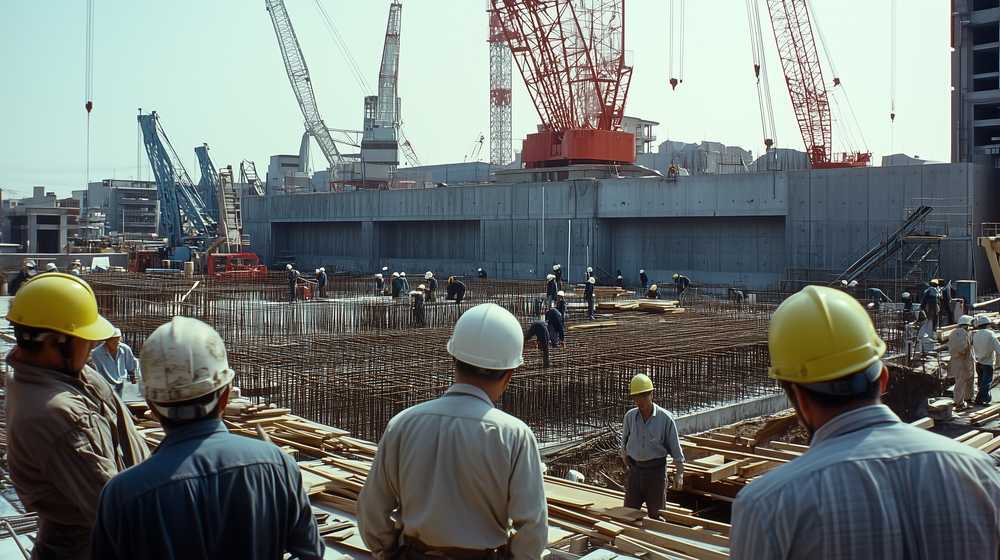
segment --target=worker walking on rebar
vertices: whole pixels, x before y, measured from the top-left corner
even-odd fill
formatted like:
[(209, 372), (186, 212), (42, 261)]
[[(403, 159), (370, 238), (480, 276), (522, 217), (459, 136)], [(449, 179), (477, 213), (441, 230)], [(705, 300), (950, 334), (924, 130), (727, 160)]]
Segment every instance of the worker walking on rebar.
[(550, 307), (545, 312), (545, 317), (549, 333), (549, 340), (552, 347), (556, 348), (561, 346), (565, 339), (565, 335), (564, 316), (554, 307)]
[(953, 395), (955, 410), (959, 411), (974, 405), (974, 393), (973, 389), (976, 372), (976, 362), (974, 358), (970, 329), (973, 324), (973, 316), (964, 315), (959, 318), (957, 326), (949, 335), (947, 345), (950, 359), (948, 366), (949, 375), (956, 380)]
[(921, 309), (926, 315), (929, 322), (929, 327), (931, 332), (936, 331), (939, 325), (939, 319), (941, 296), (941, 292), (937, 285), (939, 281), (932, 279), (927, 287), (924, 291), (921, 298)]
[(657, 284), (652, 284), (646, 294), (646, 299), (659, 299), (658, 286)]
[(685, 291), (689, 288), (690, 284), (690, 280), (685, 276), (680, 274), (674, 273), (673, 278), (675, 289), (676, 297), (679, 303), (680, 302)]
[(16, 345), (6, 359), (14, 374), (6, 380), (6, 462), (17, 493), (26, 510), (38, 513), (39, 526), (32, 559), (90, 559), (89, 545), (101, 490), (114, 475), (145, 460), (149, 455), (147, 445), (133, 424), (130, 413), (100, 374), (86, 365), (93, 344), (114, 336), (114, 327), (100, 315), (92, 287), (75, 276), (57, 273), (42, 275), (25, 283), (12, 301), (6, 318), (13, 326)]
[(546, 278), (546, 300), (545, 304), (547, 308), (552, 305), (556, 300), (559, 289), (559, 285), (556, 276), (553, 274), (548, 274)]
[(221, 419), (229, 402), (234, 372), (229, 366), (223, 339), (211, 327), (193, 318), (177, 317), (156, 329), (143, 344), (140, 359), (146, 376), (144, 393), (151, 412), (164, 428), (165, 436), (152, 458), (112, 478), (101, 494), (92, 543), (93, 559), (157, 558), (167, 560), (212, 560), (220, 558), (282, 558), (286, 552), (297, 558), (319, 560), (325, 552), (297, 462), (274, 444), (230, 433)]
[(584, 297), (587, 307), (588, 319), (593, 320), (595, 319), (595, 300), (594, 289), (596, 282), (596, 280), (592, 275), (587, 281), (585, 286)]
[(652, 401), (654, 388), (651, 378), (641, 373), (633, 377), (629, 385), (629, 394), (636, 406), (626, 413), (623, 422), (623, 435), (620, 453), (626, 470), (625, 507), (640, 509), (645, 502), (649, 518), (660, 519), (659, 512), (664, 509), (667, 460), (668, 455), (672, 458), (675, 471), (673, 487), (678, 489), (682, 488), (685, 458), (681, 448), (677, 428), (672, 415)]
[(456, 302), (456, 304), (461, 304), (464, 299), (466, 292), (466, 288), (465, 284), (453, 276), (449, 276), (448, 280), (446, 298), (448, 300), (452, 300)]
[(649, 283), (648, 277), (644, 269), (640, 269), (639, 274), (639, 278), (641, 286), (643, 291), (647, 291), (648, 281)]
[(485, 280), (487, 279), (487, 275), (486, 271), (482, 268), (477, 268), (478, 278), (481, 280)]
[(971, 339), (978, 378), (978, 391), (974, 404), (987, 405), (991, 403), (991, 391), (996, 360), (1000, 355), (1000, 342), (997, 338), (997, 333), (993, 331), (991, 322), (988, 316), (984, 314), (980, 314), (975, 317), (974, 324), (974, 330), (971, 335)]
[(385, 295), (385, 291), (386, 289), (384, 277), (380, 272), (374, 275), (375, 281), (375, 292), (377, 296)]
[(624, 289), (625, 285), (624, 279), (620, 269), (617, 271), (616, 280), (616, 285), (619, 289), (620, 288)]
[(406, 277), (406, 273), (402, 271), (398, 274), (402, 283), (401, 293), (408, 293), (410, 290), (410, 286)]
[(426, 327), (425, 312), (424, 306), (426, 285), (424, 284), (420, 284), (417, 290), (414, 290), (408, 293), (411, 299), (411, 307), (414, 323), (419, 327)]
[(529, 326), (527, 332), (523, 334), (526, 342), (536, 338), (537, 346), (542, 354), (543, 368), (549, 368), (551, 364), (550, 361), (550, 333), (548, 325), (545, 319), (545, 312), (540, 312), (537, 319)]
[(455, 363), (455, 382), (440, 398), (406, 409), (388, 422), (358, 501), (358, 527), (364, 541), (375, 558), (414, 559), (433, 558), (540, 559), (548, 541), (547, 510), (540, 456), (534, 435), (524, 423), (494, 407), (510, 383), (514, 370), (523, 364), (524, 337), (515, 316), (493, 303), (473, 307), (459, 318), (447, 348)]
[(903, 422), (879, 400), (888, 385), (889, 373), (881, 359), (886, 349), (865, 309), (850, 295), (828, 287), (809, 286), (785, 300), (774, 313), (769, 328), (770, 376), (778, 381), (793, 405), (801, 425), (811, 436), (809, 451), (742, 488), (733, 505), (730, 557), (735, 560), (769, 558), (799, 558), (812, 559), (995, 558), (1000, 547), (1000, 472), (990, 457), (978, 449)]
[(295, 303), (297, 296), (297, 286), (299, 278), (299, 272), (293, 268), (293, 264), (286, 264), (286, 276), (289, 292), (289, 303)]
[(319, 297), (325, 299), (327, 294), (328, 276), (325, 270), (325, 267), (320, 267), (316, 272), (317, 284), (319, 293)]
[(21, 269), (17, 275), (12, 279), (8, 285), (7, 295), (14, 296), (23, 284), (25, 282), (37, 274), (35, 261), (30, 259), (26, 259), (23, 264)]
[(391, 297), (395, 299), (400, 297), (401, 293), (403, 293), (403, 282), (398, 272), (392, 272), (391, 289)]
[(431, 271), (427, 271), (425, 274), (426, 288), (426, 296), (428, 302), (434, 302), (436, 299), (436, 291), (438, 286), (438, 282)]
[(95, 370), (104, 377), (119, 398), (124, 398), (124, 382), (139, 386), (141, 392), (141, 370), (139, 363), (130, 347), (121, 341), (122, 334), (120, 329), (115, 328), (113, 334), (91, 351), (90, 358)]

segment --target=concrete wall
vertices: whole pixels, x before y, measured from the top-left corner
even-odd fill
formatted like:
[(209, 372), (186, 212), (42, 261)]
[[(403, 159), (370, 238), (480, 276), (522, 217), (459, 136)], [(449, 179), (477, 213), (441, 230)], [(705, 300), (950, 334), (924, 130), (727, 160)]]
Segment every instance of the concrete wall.
[(683, 177), (676, 181), (660, 179), (617, 179), (387, 191), (367, 191), (244, 198), (243, 221), (254, 249), (268, 262), (294, 255), (302, 268), (335, 264), (337, 269), (373, 271), (387, 265), (413, 272), (431, 269), (439, 274), (471, 274), (480, 265), (494, 277), (539, 278), (558, 261), (572, 280), (580, 279), (589, 264), (607, 276), (620, 269), (631, 282), (641, 267), (657, 279), (680, 271), (703, 283), (736, 283), (752, 287), (770, 286), (795, 267), (841, 270), (902, 224), (907, 210), (923, 204), (949, 208), (933, 215), (951, 236), (942, 245), (946, 277), (968, 278), (979, 255), (970, 232), (979, 221), (997, 221), (995, 178), (990, 170), (967, 163), (899, 167)]

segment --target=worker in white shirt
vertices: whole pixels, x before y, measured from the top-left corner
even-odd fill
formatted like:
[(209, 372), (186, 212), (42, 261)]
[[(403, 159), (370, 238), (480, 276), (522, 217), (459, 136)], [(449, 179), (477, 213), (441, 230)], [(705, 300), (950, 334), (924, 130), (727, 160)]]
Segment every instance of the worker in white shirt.
[(947, 344), (950, 359), (948, 369), (948, 373), (955, 379), (954, 396), (955, 410), (962, 410), (973, 404), (973, 388), (975, 376), (975, 364), (972, 349), (970, 328), (973, 324), (973, 316), (963, 315), (959, 318), (957, 326), (949, 336)]
[[(116, 327), (112, 336), (93, 349), (91, 353), (91, 361), (94, 367), (108, 382), (119, 398), (123, 398), (125, 382), (135, 385), (141, 383), (141, 371), (139, 362), (135, 357), (131, 348), (121, 341), (122, 331)], [(142, 388), (140, 384), (139, 393), (141, 394)]]
[(457, 322), (447, 348), (455, 363), (455, 383), (439, 398), (404, 410), (388, 423), (358, 502), (358, 526), (365, 543), (376, 558), (409, 559), (435, 558), (534, 559), (541, 558), (548, 538), (547, 511), (540, 457), (533, 432), (521, 421), (494, 407), (510, 383), (514, 370), (523, 364), (523, 332), (514, 315), (495, 304), (481, 304), (466, 311)]
[(979, 405), (988, 405), (991, 401), (990, 391), (994, 374), (994, 366), (996, 358), (1000, 350), (1000, 342), (991, 327), (991, 320), (984, 314), (980, 314), (975, 317), (974, 330), (971, 337), (978, 378), (978, 391), (974, 402)]

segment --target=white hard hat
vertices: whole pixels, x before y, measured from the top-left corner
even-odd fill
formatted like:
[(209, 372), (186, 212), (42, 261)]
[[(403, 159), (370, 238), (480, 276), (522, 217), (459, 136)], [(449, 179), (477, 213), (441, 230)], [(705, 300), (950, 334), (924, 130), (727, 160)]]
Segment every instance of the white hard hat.
[(565, 296), (565, 292), (563, 290), (559, 290), (557, 293), (557, 294), (559, 297), (563, 297)]
[(316, 270), (315, 268), (315, 273), (318, 274), (320, 273), (321, 269), (317, 268)]
[(588, 280), (589, 283), (591, 284), (595, 284), (596, 282), (596, 278), (592, 277), (591, 276)]
[(71, 263), (74, 264), (82, 264), (80, 260), (81, 259), (76, 259)]
[(383, 278), (383, 275), (380, 273), (375, 274), (375, 276), (376, 278), (381, 279)]
[(399, 275), (400, 277), (404, 277), (406, 276), (405, 272), (400, 272)]
[(477, 271), (478, 272), (482, 272), (483, 269), (482, 268), (478, 268)]
[(593, 272), (593, 268), (591, 267), (587, 267), (587, 271), (588, 273)]
[(325, 272), (325, 267), (320, 267), (319, 271), (321, 272)]
[(658, 290), (658, 286), (657, 284), (653, 284), (650, 286), (650, 290), (652, 291), (656, 291)]
[(170, 406), (156, 406), (188, 401), (216, 392), (230, 384), (235, 375), (228, 363), (225, 345), (220, 335), (210, 326), (196, 319), (178, 316), (157, 328), (144, 342), (140, 356), (140, 361), (144, 383), (144, 396), (162, 415), (172, 418), (192, 419), (204, 415), (214, 407), (213, 403), (199, 414), (188, 416), (171, 410)]
[(905, 299), (911, 297), (911, 294), (908, 292), (902, 292), (901, 297)]
[(427, 279), (431, 279), (433, 277), (433, 273), (431, 271), (427, 271), (424, 276), (426, 280)]
[(979, 327), (989, 325), (991, 322), (988, 316), (984, 314), (979, 314), (975, 316), (974, 323), (974, 327)]
[(971, 326), (973, 323), (973, 317), (968, 315), (962, 315), (958, 320), (958, 325), (963, 326)]
[(385, 267), (382, 267), (383, 272), (384, 271), (388, 271), (388, 267), (387, 266), (383, 266)]
[(46, 264), (46, 270), (49, 271), (53, 271), (57, 270), (57, 265), (54, 263), (52, 263), (51, 262)]
[(618, 275), (617, 277), (618, 279), (622, 279), (623, 278), (622, 275)]
[(553, 280), (556, 278), (555, 275), (551, 274), (548, 274), (546, 277), (547, 280)]
[(121, 338), (122, 336), (122, 332), (119, 328), (115, 328), (113, 333), (111, 337), (108, 338)]
[(640, 274), (644, 274), (645, 272), (645, 270), (644, 269), (640, 269)]
[(286, 268), (287, 270), (291, 270), (292, 269), (292, 265), (290, 264), (286, 264)]
[(401, 275), (397, 272), (393, 272), (392, 275), (392, 277), (398, 277)]
[(858, 285), (858, 281), (856, 280), (852, 280), (848, 285), (848, 287), (855, 287)]
[(475, 306), (464, 313), (455, 324), (454, 331), (447, 345), (447, 352), (459, 361), (478, 367), (491, 370), (508, 370), (516, 368), (523, 364), (524, 335), (516, 318), (507, 310), (495, 304), (488, 303)]
[(840, 282), (842, 286), (848, 286), (848, 282), (845, 280), (841, 280)]
[(562, 267), (561, 266), (560, 264), (556, 264), (553, 266), (553, 270), (558, 270)]
[(425, 290), (426, 288), (425, 284), (420, 284), (418, 287), (419, 290)]
[(35, 262), (32, 260), (27, 260), (25, 263), (25, 267), (28, 268), (35, 268), (36, 266)]

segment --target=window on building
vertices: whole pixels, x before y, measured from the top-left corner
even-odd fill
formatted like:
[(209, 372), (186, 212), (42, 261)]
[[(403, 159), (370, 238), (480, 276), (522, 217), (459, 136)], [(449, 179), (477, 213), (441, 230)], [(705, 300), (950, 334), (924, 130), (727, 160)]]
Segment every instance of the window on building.
[(975, 126), (974, 138), (976, 146), (1000, 145), (1000, 126)]
[(976, 50), (973, 55), (973, 74), (979, 74), (996, 73), (1000, 68), (1000, 50), (993, 48)]
[(987, 104), (978, 104), (974, 106), (974, 119), (979, 120), (1000, 119), (1000, 103), (989, 103)]
[(57, 215), (46, 215), (40, 214), (36, 216), (36, 224), (41, 225), (61, 225), (61, 216)]
[(973, 10), (984, 10), (989, 9), (996, 8), (1000, 7), (1000, 0), (973, 0)]
[(996, 23), (990, 23), (990, 24), (971, 26), (972, 36), (972, 41), (974, 45), (980, 45), (994, 43), (1000, 41), (1000, 26)]
[(978, 78), (974, 80), (973, 87), (973, 91), (987, 91), (1000, 89), (1000, 79), (997, 77), (989, 77), (987, 78)]
[(300, 166), (296, 163), (281, 163), (281, 167), (284, 168), (297, 168)]

